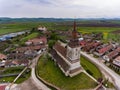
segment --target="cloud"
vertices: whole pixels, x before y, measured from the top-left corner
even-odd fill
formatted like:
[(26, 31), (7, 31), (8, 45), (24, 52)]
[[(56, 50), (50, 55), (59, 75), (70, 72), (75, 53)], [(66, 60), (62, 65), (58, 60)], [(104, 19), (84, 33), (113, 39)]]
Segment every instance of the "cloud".
[(69, 17), (75, 17), (75, 16), (79, 18), (89, 18), (94, 17), (98, 18), (105, 17), (120, 17), (120, 9), (119, 11), (120, 5), (120, 0), (0, 0), (0, 16), (7, 17)]

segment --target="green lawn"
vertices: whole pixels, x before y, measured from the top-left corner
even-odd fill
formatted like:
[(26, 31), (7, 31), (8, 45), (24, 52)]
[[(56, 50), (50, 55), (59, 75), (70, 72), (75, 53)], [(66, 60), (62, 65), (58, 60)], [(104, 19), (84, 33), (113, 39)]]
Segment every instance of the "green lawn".
[[(20, 83), (21, 83), (29, 78), (31, 74), (31, 70), (30, 69), (26, 69), (28, 70), (28, 72), (24, 72), (23, 74), (15, 83), (19, 84)], [(9, 76), (11, 77), (6, 77), (0, 78), (0, 83), (5, 82), (13, 82), (16, 77), (17, 76)]]
[(55, 65), (53, 61), (49, 59), (50, 60), (43, 60), (46, 58), (41, 57), (39, 61), (38, 60), (37, 72), (40, 77), (42, 77), (42, 78), (50, 83), (51, 83), (57, 86), (63, 90), (76, 90), (80, 89), (78, 90), (82, 89), (95, 88), (97, 84), (91, 79), (86, 75), (84, 73), (80, 73), (80, 74), (74, 77), (66, 77), (58, 67), (58, 66)]
[(87, 33), (90, 32), (109, 32), (117, 30), (120, 30), (120, 28), (116, 27), (79, 27), (77, 28), (79, 32)]
[(80, 61), (83, 68), (90, 74), (95, 78), (97, 79), (102, 77), (102, 73), (100, 71), (95, 65), (85, 58), (86, 57), (81, 56)]
[(24, 73), (23, 74), (15, 83), (19, 84), (20, 83), (21, 83), (29, 78), (31, 74), (31, 69), (26, 69), (29, 71)]
[(37, 32), (33, 32), (35, 33), (32, 33), (29, 35), (21, 39), (23, 42), (27, 41), (28, 40), (39, 36), (40, 34)]
[(80, 58), (81, 62), (81, 64), (84, 69), (95, 78), (97, 78), (95, 79), (101, 78), (105, 79), (104, 84), (107, 83), (108, 87), (107, 85), (107, 88), (114, 88), (114, 85), (108, 81), (106, 83), (106, 79), (102, 76), (102, 74), (98, 68), (95, 66), (97, 65), (95, 65), (85, 58), (86, 57), (81, 56), (81, 60)]
[(21, 72), (24, 68), (23, 66), (18, 66), (20, 67), (12, 67), (3, 69), (6, 70), (2, 73), (3, 75), (13, 73), (17, 73)]

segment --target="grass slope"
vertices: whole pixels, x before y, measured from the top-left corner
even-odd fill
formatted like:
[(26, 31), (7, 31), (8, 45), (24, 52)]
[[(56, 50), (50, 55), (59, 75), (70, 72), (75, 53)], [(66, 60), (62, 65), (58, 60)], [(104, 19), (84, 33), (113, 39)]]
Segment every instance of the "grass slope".
[(39, 76), (42, 77), (42, 78), (50, 83), (51, 83), (57, 86), (63, 90), (77, 90), (84, 89), (95, 88), (97, 84), (91, 79), (86, 75), (83, 73), (80, 74), (76, 76), (71, 78), (72, 77), (66, 77), (61, 71), (54, 63), (52, 60), (47, 60), (46, 62), (45, 58), (42, 57), (38, 62), (37, 71)]
[(102, 73), (100, 71), (95, 65), (85, 58), (86, 57), (81, 56), (80, 60), (81, 62), (82, 67), (87, 71), (90, 71), (87, 73), (91, 73), (93, 77), (97, 79), (102, 77)]
[(24, 41), (24, 42), (28, 40), (39, 36), (40, 34), (37, 32), (33, 32), (35, 33), (32, 33), (29, 35), (23, 38), (22, 37), (22, 41)]

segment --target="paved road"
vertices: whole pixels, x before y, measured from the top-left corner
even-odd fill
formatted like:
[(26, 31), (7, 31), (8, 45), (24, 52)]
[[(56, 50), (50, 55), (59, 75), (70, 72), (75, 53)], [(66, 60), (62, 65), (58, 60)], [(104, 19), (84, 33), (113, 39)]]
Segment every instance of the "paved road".
[(32, 72), (31, 76), (33, 80), (33, 81), (37, 87), (38, 89), (43, 90), (51, 90), (39, 80), (37, 78), (35, 74), (35, 68), (32, 68)]
[[(36, 66), (38, 60), (39, 60), (39, 58), (41, 55), (38, 55), (37, 57), (32, 60), (31, 65), (29, 66), (33, 70), (31, 71), (31, 77), (30, 77), (31, 85), (33, 85), (34, 84), (35, 86), (32, 86), (33, 88), (38, 88), (34, 90), (37, 90), (38, 89), (38, 90), (51, 90), (39, 80), (37, 78), (35, 74), (35, 66)], [(14, 83), (13, 85), (8, 85), (8, 87), (6, 88), (6, 90), (21, 90), (21, 88), (24, 88), (24, 89), (27, 88), (28, 86), (24, 87), (26, 85), (29, 83), (27, 82), (22, 85), (21, 83), (20, 85), (15, 85)], [(27, 67), (18, 75), (18, 77), (14, 80), (14, 82), (19, 78), (20, 75), (27, 69)], [(32, 88), (30, 89), (29, 90), (31, 90)], [(30, 85), (29, 87), (31, 87)], [(10, 87), (12, 88), (10, 89)], [(32, 83), (34, 83), (32, 84)], [(21, 86), (23, 86), (21, 87)], [(12, 86), (12, 87), (11, 87)], [(28, 89), (27, 90), (28, 90)]]
[(31, 79), (32, 77), (33, 81), (37, 87), (41, 90), (41, 89), (44, 90), (51, 90), (39, 80), (37, 78), (35, 74), (35, 67), (39, 58), (41, 55), (40, 55), (38, 56), (32, 60), (32, 62), (31, 66), (30, 66), (32, 70), (31, 75)]
[(89, 60), (98, 66), (99, 69), (100, 67), (100, 69), (105, 71), (106, 72), (113, 78), (114, 82), (115, 85), (117, 90), (120, 90), (120, 76), (117, 74), (112, 70), (106, 66), (102, 63), (99, 62), (98, 59), (95, 58), (89, 55), (84, 52), (81, 52), (81, 56), (82, 55), (86, 57), (90, 59)]

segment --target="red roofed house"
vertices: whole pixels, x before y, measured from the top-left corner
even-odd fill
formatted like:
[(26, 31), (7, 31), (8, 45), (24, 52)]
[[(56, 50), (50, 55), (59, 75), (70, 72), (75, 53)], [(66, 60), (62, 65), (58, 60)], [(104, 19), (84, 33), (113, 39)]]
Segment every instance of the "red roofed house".
[(118, 48), (108, 54), (103, 56), (103, 59), (107, 60), (108, 61), (109, 61), (115, 58), (120, 52), (120, 47), (118, 47)]
[(100, 56), (104, 55), (107, 51), (108, 52), (114, 48), (113, 45), (107, 45), (101, 48), (96, 50), (96, 52), (94, 52), (95, 55)]
[(81, 49), (78, 38), (77, 37), (76, 24), (74, 21), (74, 30), (72, 32), (72, 37), (73, 37), (70, 41), (66, 46), (61, 42), (55, 42), (57, 43), (53, 46), (53, 50), (51, 50), (51, 53), (50, 51), (52, 57), (57, 64), (65, 75), (68, 76), (70, 76), (71, 77), (76, 75), (80, 73), (82, 69), (80, 63), (80, 51)]
[(0, 90), (5, 90), (6, 86), (7, 85), (0, 85)]
[(83, 40), (79, 42), (81, 43), (80, 44), (81, 48), (85, 47), (85, 46), (87, 43), (87, 41)]
[(29, 64), (29, 60), (9, 60), (5, 62), (5, 67), (10, 67), (23, 66), (27, 66)]
[(27, 41), (27, 42), (24, 43), (27, 45), (33, 45), (31, 44), (36, 45), (46, 44), (47, 42), (47, 38), (45, 37), (38, 37), (40, 38), (35, 38)]
[(102, 43), (95, 41), (91, 41), (93, 42), (89, 42), (85, 45), (84, 50), (88, 52), (90, 52), (94, 51), (96, 47), (97, 47)]
[(120, 56), (119, 56), (117, 57), (116, 57), (113, 61), (111, 65), (112, 66), (118, 71), (116, 72), (120, 72)]
[(6, 60), (7, 58), (7, 56), (3, 54), (0, 54), (0, 60)]

